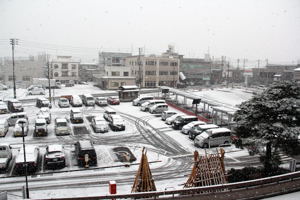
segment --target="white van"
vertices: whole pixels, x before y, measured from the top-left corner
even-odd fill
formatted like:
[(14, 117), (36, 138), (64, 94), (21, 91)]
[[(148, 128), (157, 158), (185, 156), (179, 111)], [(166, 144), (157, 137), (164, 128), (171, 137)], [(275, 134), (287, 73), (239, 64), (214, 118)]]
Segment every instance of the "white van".
[(94, 106), (95, 104), (95, 100), (93, 96), (89, 94), (86, 94), (82, 96), (82, 100), (84, 105), (87, 106)]
[(59, 98), (58, 102), (58, 106), (61, 108), (70, 107), (69, 102), (70, 101), (66, 98), (62, 97), (60, 98)]
[(149, 108), (149, 112), (152, 114), (156, 114), (158, 113), (162, 114), (161, 113), (168, 110), (168, 105), (164, 103), (160, 104), (156, 104)]
[(74, 107), (81, 107), (82, 106), (82, 102), (81, 98), (77, 95), (72, 95), (70, 100), (70, 104)]
[(133, 100), (132, 105), (135, 106), (139, 106), (145, 102), (151, 100), (155, 99), (154, 98), (153, 96), (142, 96), (144, 97), (139, 97)]
[(14, 113), (7, 119), (9, 127), (10, 126), (15, 126), (16, 121), (21, 118), (24, 118), (28, 120), (28, 117), (26, 113), (25, 112), (21, 112), (19, 113)]
[(194, 141), (194, 145), (203, 148), (209, 148), (212, 146), (219, 146), (224, 144), (226, 145), (231, 143), (231, 132), (229, 129), (225, 128), (218, 128), (214, 129), (211, 129), (207, 130), (196, 137)]
[(147, 112), (145, 111), (149, 111), (149, 108), (156, 104), (161, 104), (166, 103), (165, 100), (151, 100), (147, 101), (141, 105), (141, 110)]

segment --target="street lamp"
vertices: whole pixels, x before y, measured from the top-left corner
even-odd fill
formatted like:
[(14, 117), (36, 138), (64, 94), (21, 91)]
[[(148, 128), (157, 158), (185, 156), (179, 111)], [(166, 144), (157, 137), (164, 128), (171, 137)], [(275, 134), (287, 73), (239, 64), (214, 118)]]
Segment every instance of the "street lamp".
[(193, 104), (197, 105), (196, 106), (195, 115), (198, 116), (198, 104), (200, 104), (201, 100), (202, 99), (193, 99), (192, 105)]
[(27, 176), (28, 172), (28, 165), (26, 159), (25, 143), (24, 131), (24, 127), (26, 123), (25, 121), (21, 121), (19, 122), (21, 125), (22, 130), (23, 146), (24, 159), (25, 167), (25, 174), (26, 190), (26, 198), (29, 199), (29, 195), (28, 180)]

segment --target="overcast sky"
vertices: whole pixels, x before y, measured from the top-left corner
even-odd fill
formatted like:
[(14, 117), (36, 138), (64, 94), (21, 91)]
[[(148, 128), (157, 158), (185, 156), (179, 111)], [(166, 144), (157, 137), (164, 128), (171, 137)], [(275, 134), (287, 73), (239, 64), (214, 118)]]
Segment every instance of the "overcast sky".
[(123, 51), (136, 53), (139, 47), (145, 48), (146, 54), (158, 54), (166, 50), (169, 44), (174, 45), (177, 52), (188, 57), (203, 57), (208, 50), (215, 57), (225, 56), (233, 60), (246, 58), (250, 60), (267, 59), (271, 62), (297, 62), (300, 58), (300, 0), (294, 0), (106, 0), (0, 0), (0, 57), (11, 56), (11, 48), (9, 44), (9, 38), (18, 38), (20, 42), (16, 49), (16, 56), (46, 52), (52, 54), (68, 54), (83, 58), (97, 58), (98, 51)]

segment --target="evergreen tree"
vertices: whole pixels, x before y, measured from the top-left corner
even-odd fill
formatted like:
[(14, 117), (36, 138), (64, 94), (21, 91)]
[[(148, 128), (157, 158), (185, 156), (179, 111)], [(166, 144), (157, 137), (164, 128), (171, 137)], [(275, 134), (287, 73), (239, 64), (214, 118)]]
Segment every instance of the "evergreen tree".
[(262, 158), (266, 172), (268, 173), (275, 168), (277, 168), (280, 163), (272, 161), (278, 161), (278, 157), (274, 158), (276, 154), (272, 153), (271, 149), (277, 150), (275, 149), (282, 147), (287, 147), (291, 144), (295, 144), (300, 133), (300, 119), (299, 115), (300, 111), (299, 107), (300, 93), (300, 86), (293, 82), (276, 82), (262, 93), (255, 96), (248, 101), (244, 102), (239, 106), (239, 110), (234, 114), (234, 119), (237, 123), (236, 131), (239, 136), (244, 137), (252, 137), (262, 139), (267, 141), (266, 155)]

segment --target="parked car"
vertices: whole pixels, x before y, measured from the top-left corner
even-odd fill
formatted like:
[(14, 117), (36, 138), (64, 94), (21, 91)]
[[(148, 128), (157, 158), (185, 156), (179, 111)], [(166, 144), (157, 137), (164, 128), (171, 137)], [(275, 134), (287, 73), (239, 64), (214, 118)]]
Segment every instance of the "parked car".
[(5, 137), (8, 131), (9, 127), (7, 119), (0, 119), (0, 137)]
[(156, 104), (152, 106), (149, 108), (149, 112), (152, 114), (160, 114), (165, 111), (168, 110), (168, 105), (164, 103), (160, 103), (162, 104)]
[(114, 131), (121, 131), (125, 130), (125, 123), (123, 118), (119, 115), (115, 114), (116, 115), (111, 115), (110, 117), (109, 124), (110, 128)]
[(59, 98), (58, 102), (58, 106), (61, 108), (63, 108), (70, 107), (69, 100), (67, 98), (63, 97)]
[(111, 105), (119, 105), (120, 103), (120, 101), (118, 97), (113, 97), (111, 96), (107, 98), (107, 103)]
[(24, 109), (21, 102), (20, 101), (16, 99), (11, 99), (13, 100), (8, 100), (7, 103), (8, 108), (10, 112), (23, 112), (24, 110)]
[(47, 122), (46, 121), (44, 118), (37, 118), (35, 121), (34, 135), (34, 137), (43, 136), (47, 136), (48, 134)]
[(8, 107), (3, 101), (0, 101), (0, 114), (5, 114), (9, 112)]
[(193, 121), (187, 124), (182, 127), (181, 132), (184, 134), (188, 134), (189, 130), (195, 126), (201, 125), (205, 125), (206, 123), (202, 121)]
[(99, 106), (107, 106), (108, 105), (107, 100), (105, 97), (98, 97), (95, 99), (95, 103)]
[(161, 115), (161, 119), (164, 121), (169, 117), (170, 117), (174, 115), (178, 113), (174, 111), (172, 111), (166, 110), (168, 111), (163, 111)]
[(38, 169), (40, 152), (39, 154), (39, 148), (35, 146), (27, 145), (26, 146), (26, 164), (25, 162), (24, 159), (24, 150), (22, 147), (19, 151), (18, 155), (16, 156), (15, 165), (14, 171), (18, 174), (22, 175), (25, 174), (26, 166), (26, 165), (27, 162), (27, 172), (33, 174), (31, 173), (35, 173)]
[(28, 117), (26, 113), (25, 112), (22, 112), (18, 113), (14, 113), (7, 119), (9, 127), (10, 126), (14, 126), (18, 119), (24, 118), (28, 120)]
[(203, 132), (210, 129), (218, 128), (220, 127), (214, 124), (207, 124), (205, 125), (200, 125), (192, 127), (190, 131), (189, 129), (188, 135), (189, 133), (189, 138), (192, 140), (194, 140), (196, 136), (200, 135)]
[(56, 118), (55, 121), (54, 129), (55, 131), (55, 135), (59, 136), (66, 135), (70, 135), (71, 133), (71, 128), (67, 120), (68, 119), (62, 118)]
[(30, 95), (45, 95), (45, 90), (43, 88), (37, 87), (35, 87), (30, 90), (28, 90), (27, 94)]
[(41, 108), (43, 107), (50, 108), (53, 106), (51, 105), (49, 100), (43, 97), (39, 97), (41, 98), (37, 98), (36, 105), (36, 107)]
[(177, 117), (172, 124), (172, 127), (175, 129), (180, 129), (185, 125), (193, 121), (198, 121), (198, 118), (195, 116), (179, 116), (181, 117)]
[(82, 105), (82, 98), (81, 100), (80, 96), (76, 95), (72, 95), (70, 100), (70, 104), (74, 107), (81, 107)]
[(64, 168), (66, 163), (65, 159), (65, 155), (64, 150), (62, 145), (58, 144), (51, 144), (46, 147), (46, 152), (44, 156), (44, 167), (47, 169), (53, 169)]
[(153, 96), (141, 96), (143, 97), (139, 97), (133, 100), (132, 105), (135, 106), (139, 106), (145, 102), (151, 100), (155, 99), (154, 98)]
[(0, 84), (0, 90), (7, 90), (9, 88), (7, 86), (1, 83)]
[(22, 127), (23, 125), (24, 129), (24, 136), (27, 136), (28, 134), (29, 128), (29, 124), (27, 119), (25, 118), (21, 118), (17, 120), (15, 124), (15, 126), (13, 132), (14, 137), (23, 136)]
[(214, 146), (226, 145), (231, 143), (231, 132), (229, 129), (225, 128), (218, 128), (214, 129), (211, 129), (207, 130), (196, 137), (194, 141), (194, 144), (196, 147), (207, 148)]
[(75, 144), (75, 154), (78, 164), (79, 167), (86, 167), (93, 166), (97, 166), (97, 155), (93, 145), (91, 141), (89, 140), (80, 140), (82, 141), (77, 141)]
[(94, 117), (92, 120), (91, 125), (93, 129), (96, 133), (99, 132), (101, 133), (108, 132), (108, 125), (106, 121), (101, 117)]
[(6, 170), (7, 170), (8, 167), (10, 162), (12, 159), (12, 154), (11, 147), (7, 144), (0, 144), (0, 169), (1, 171)]
[(81, 109), (76, 108), (72, 108), (70, 112), (70, 121), (73, 123), (83, 123), (84, 119), (83, 121), (83, 116), (81, 111), (79, 110)]
[(171, 125), (172, 125), (172, 124), (177, 117), (181, 116), (185, 116), (185, 114), (174, 114), (176, 115), (172, 115), (172, 116), (167, 118), (165, 121), (166, 124)]
[(95, 100), (93, 96), (89, 94), (84, 94), (82, 97), (83, 104), (86, 106), (94, 106), (95, 104)]
[(149, 111), (150, 107), (151, 107), (156, 104), (161, 104), (166, 103), (165, 100), (149, 100), (142, 104), (140, 109), (141, 111), (145, 111), (145, 112)]
[(51, 122), (51, 114), (50, 110), (46, 107), (42, 107), (38, 113), (37, 114), (37, 118), (42, 118), (46, 120), (47, 124), (50, 124)]
[(117, 112), (111, 109), (112, 108), (107, 108), (104, 113), (103, 116), (104, 119), (108, 121), (110, 120), (110, 116), (113, 115), (117, 114), (115, 113)]

